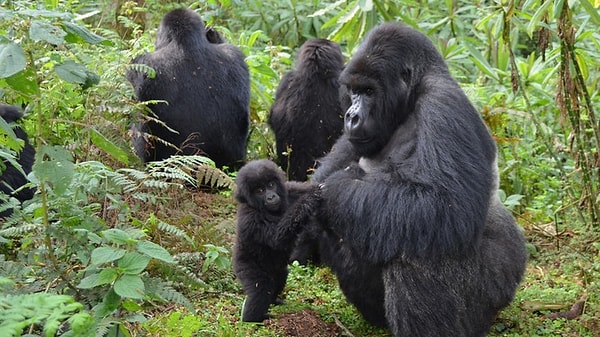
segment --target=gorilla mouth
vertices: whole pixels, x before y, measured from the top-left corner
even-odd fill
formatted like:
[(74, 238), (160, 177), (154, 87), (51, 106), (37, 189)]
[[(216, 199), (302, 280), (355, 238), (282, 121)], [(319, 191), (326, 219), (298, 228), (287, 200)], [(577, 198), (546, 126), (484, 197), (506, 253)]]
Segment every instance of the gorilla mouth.
[(372, 142), (373, 138), (369, 137), (349, 137), (349, 140), (351, 143), (364, 144), (371, 142)]

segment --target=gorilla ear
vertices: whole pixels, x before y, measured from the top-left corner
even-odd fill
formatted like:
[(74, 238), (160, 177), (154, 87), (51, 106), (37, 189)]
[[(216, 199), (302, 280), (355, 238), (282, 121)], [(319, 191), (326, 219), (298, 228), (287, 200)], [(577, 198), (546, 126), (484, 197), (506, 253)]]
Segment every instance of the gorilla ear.
[(248, 203), (248, 199), (246, 195), (242, 189), (240, 189), (240, 186), (236, 186), (236, 191), (235, 189), (234, 195), (235, 199), (240, 203)]

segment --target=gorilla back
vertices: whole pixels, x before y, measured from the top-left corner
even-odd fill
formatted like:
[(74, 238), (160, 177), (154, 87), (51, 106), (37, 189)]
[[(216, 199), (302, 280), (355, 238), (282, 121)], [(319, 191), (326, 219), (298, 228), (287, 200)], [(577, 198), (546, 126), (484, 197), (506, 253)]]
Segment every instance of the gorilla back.
[(373, 29), (367, 36), (340, 76), (340, 83), (351, 95), (351, 105), (346, 112), (344, 133), (313, 175), (313, 180), (323, 184), (321, 218), (324, 233), (320, 241), (322, 260), (337, 274), (341, 289), (349, 300), (373, 324), (386, 325), (396, 337), (462, 337), (485, 336), (497, 313), (511, 302), (524, 272), (527, 256), (523, 238), (512, 217), (496, 196), (498, 184), (495, 144), (479, 115), (450, 73), (443, 59), (426, 36), (406, 26), (389, 22)]
[(277, 89), (276, 96), (269, 118), (269, 124), (275, 133), (278, 162), (287, 174), (290, 180), (305, 181), (310, 170), (315, 166), (315, 161), (325, 155), (342, 133), (343, 125), (343, 115), (339, 99), (339, 86), (338, 77), (344, 66), (344, 61), (341, 49), (337, 43), (323, 39), (310, 39), (301, 46), (296, 63), (296, 69), (289, 72), (283, 77)]
[(155, 51), (135, 58), (132, 62), (147, 65), (155, 69), (157, 75), (151, 79), (145, 73), (132, 69), (127, 72), (127, 79), (133, 84), (138, 101), (163, 100), (167, 102), (149, 105), (158, 122), (150, 120), (136, 124), (133, 130), (133, 143), (137, 154), (145, 162), (164, 159), (176, 153), (188, 155), (195, 154), (205, 155), (214, 160), (219, 168), (225, 165), (237, 167), (244, 161), (249, 123), (249, 74), (244, 55), (238, 48), (224, 42), (221, 36), (215, 31), (207, 31), (199, 15), (188, 9), (177, 9), (165, 15), (157, 32)]

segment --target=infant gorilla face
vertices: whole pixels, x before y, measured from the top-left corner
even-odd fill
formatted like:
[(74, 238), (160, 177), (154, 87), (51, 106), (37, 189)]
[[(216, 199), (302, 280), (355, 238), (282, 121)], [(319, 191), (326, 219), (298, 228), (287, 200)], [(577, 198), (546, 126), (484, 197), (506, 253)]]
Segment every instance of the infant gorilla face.
[(255, 191), (256, 196), (257, 200), (262, 200), (264, 207), (270, 212), (276, 212), (280, 210), (281, 206), (281, 198), (277, 190), (277, 185), (275, 181), (270, 181), (263, 185), (258, 187)]

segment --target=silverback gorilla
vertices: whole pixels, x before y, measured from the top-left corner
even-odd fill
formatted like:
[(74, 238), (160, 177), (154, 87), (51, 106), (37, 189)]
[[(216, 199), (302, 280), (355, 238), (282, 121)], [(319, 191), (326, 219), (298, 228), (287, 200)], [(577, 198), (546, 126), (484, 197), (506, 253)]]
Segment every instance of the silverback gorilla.
[[(27, 178), (15, 167), (6, 161), (4, 161), (5, 168), (0, 173), (0, 190), (6, 194), (14, 197), (21, 202), (31, 199), (34, 194), (34, 190), (30, 188), (25, 188), (15, 193), (14, 192), (28, 182)], [(13, 130), (16, 136), (24, 141), (24, 145), (17, 157), (17, 161), (25, 174), (31, 172), (34, 161), (35, 150), (29, 142), (27, 135), (21, 128), (17, 126)], [(20, 119), (22, 115), (18, 108), (10, 105), (0, 104), (0, 116), (8, 123), (12, 123)], [(7, 217), (12, 213), (12, 209), (0, 212), (0, 218)]]
[(205, 155), (214, 160), (217, 166), (239, 167), (245, 158), (246, 145), (249, 123), (249, 72), (242, 53), (238, 48), (224, 42), (219, 33), (211, 29), (207, 31), (199, 15), (193, 11), (185, 9), (176, 9), (166, 14), (161, 23), (157, 33), (154, 52), (138, 56), (131, 63), (145, 64), (155, 69), (157, 75), (152, 79), (143, 72), (133, 69), (127, 71), (127, 79), (133, 84), (138, 101), (161, 100), (167, 101), (150, 105), (154, 115), (147, 121), (138, 123), (133, 129), (133, 144), (137, 154), (144, 162), (161, 160), (177, 153), (186, 155), (199, 154)]
[(340, 47), (337, 43), (323, 39), (313, 39), (306, 42), (301, 46), (296, 63), (296, 69), (287, 73), (281, 80), (276, 93), (276, 99), (271, 109), (269, 123), (275, 133), (278, 161), (279, 165), (287, 172), (289, 180), (307, 181), (307, 170), (313, 168), (316, 160), (326, 154), (337, 139), (342, 134), (343, 126), (343, 114), (339, 99), (339, 86), (338, 77), (344, 66), (344, 60)]
[(320, 237), (321, 259), (336, 273), (341, 288), (347, 298), (373, 324), (389, 328), (395, 337), (462, 337), (485, 336), (497, 313), (511, 302), (524, 272), (527, 256), (523, 238), (512, 217), (496, 196), (498, 184), (495, 144), (477, 112), (450, 73), (443, 59), (426, 36), (404, 25), (388, 23), (372, 29), (341, 75), (340, 83), (351, 94), (351, 105), (346, 111), (344, 133), (313, 175), (313, 182), (323, 184), (321, 212), (318, 217), (324, 230)]
[(293, 242), (301, 228), (300, 224), (306, 222), (308, 217), (312, 216), (320, 200), (319, 188), (307, 183), (286, 182), (284, 173), (275, 163), (268, 160), (255, 160), (248, 163), (239, 170), (236, 181), (235, 197), (238, 202), (236, 240), (233, 259), (234, 272), (239, 280), (247, 297), (242, 314), (242, 320), (248, 322), (260, 322), (268, 318), (267, 312), (270, 304), (282, 302), (277, 298), (285, 285), (288, 273), (288, 260), (293, 246)]

